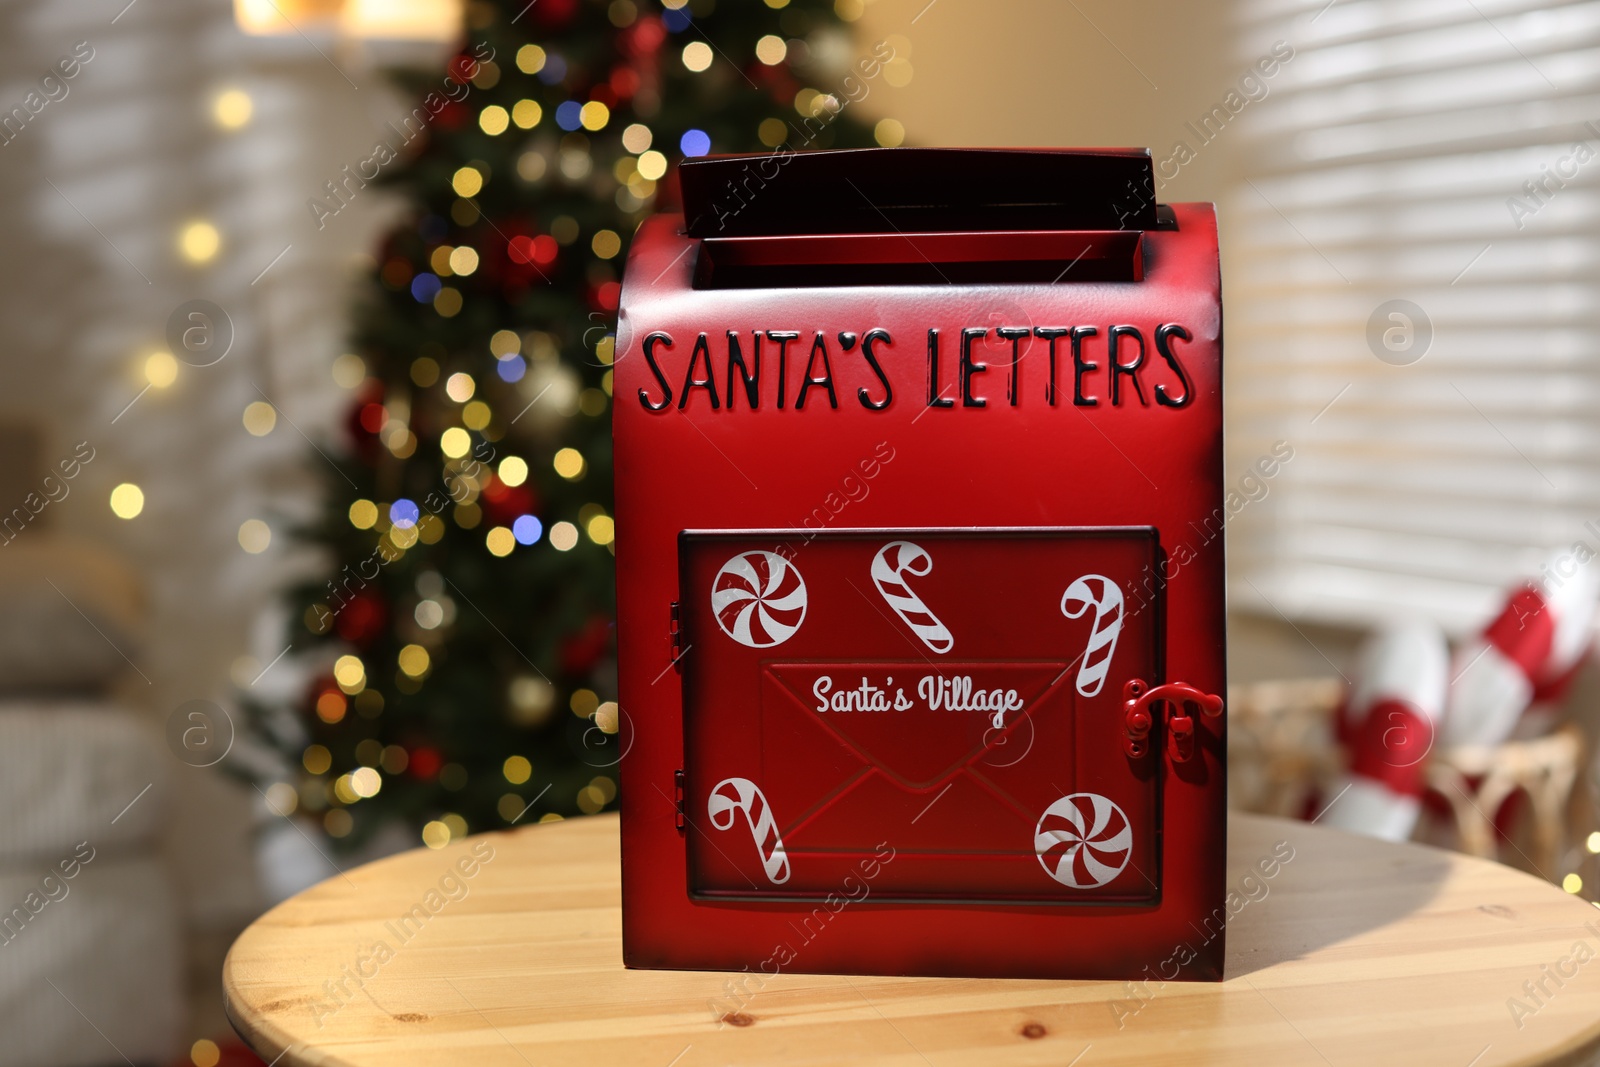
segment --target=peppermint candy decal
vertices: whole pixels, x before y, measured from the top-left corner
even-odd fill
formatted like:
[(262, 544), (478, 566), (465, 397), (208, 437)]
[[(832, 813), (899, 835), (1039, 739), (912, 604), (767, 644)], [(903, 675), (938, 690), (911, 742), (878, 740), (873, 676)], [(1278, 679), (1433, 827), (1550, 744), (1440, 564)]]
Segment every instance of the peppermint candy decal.
[(751, 648), (767, 648), (781, 644), (798, 631), (806, 615), (807, 595), (805, 583), (798, 570), (790, 561), (774, 553), (756, 550), (735, 555), (722, 566), (712, 583), (711, 606), (719, 627), (736, 642)]
[(1130, 859), (1133, 846), (1132, 827), (1122, 809), (1107, 797), (1092, 793), (1075, 793), (1062, 798), (1048, 807), (1042, 815), (1036, 828), (1035, 850), (1042, 867), (1052, 879), (1071, 888), (1086, 889), (1103, 886), (1120, 874)]
[(1077, 692), (1082, 696), (1093, 697), (1100, 692), (1107, 678), (1122, 625), (1124, 597), (1120, 587), (1110, 579), (1098, 574), (1089, 574), (1078, 578), (1067, 587), (1061, 602), (1061, 610), (1066, 617), (1075, 619), (1081, 617), (1092, 607), (1094, 611), (1093, 627), (1082, 657), (1076, 681)]
[(745, 778), (728, 778), (718, 783), (709, 796), (707, 806), (708, 817), (716, 829), (725, 831), (734, 827), (736, 811), (744, 815), (766, 875), (773, 885), (784, 884), (790, 878), (790, 867), (774, 817), (763, 793), (757, 785)]
[(908, 541), (894, 541), (883, 546), (875, 556), (871, 566), (871, 576), (880, 594), (919, 639), (932, 651), (938, 654), (948, 653), (953, 648), (953, 636), (949, 630), (905, 580), (905, 575), (924, 576), (930, 573), (933, 565), (931, 555), (918, 545)]

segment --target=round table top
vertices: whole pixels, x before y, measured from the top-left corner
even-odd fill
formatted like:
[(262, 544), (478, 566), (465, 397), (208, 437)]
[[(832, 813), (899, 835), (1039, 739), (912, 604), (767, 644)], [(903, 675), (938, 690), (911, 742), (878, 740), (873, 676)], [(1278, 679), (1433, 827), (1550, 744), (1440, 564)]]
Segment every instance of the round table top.
[[(621, 958), (618, 822), (605, 815), (473, 837), (439, 850), (420, 849), (347, 871), (279, 905), (252, 924), (231, 948), (223, 975), (229, 1018), (259, 1055), (279, 1065), (543, 1067), (547, 1065), (884, 1064), (918, 1067), (981, 1064), (1101, 1064), (1446, 1065), (1450, 1067), (1587, 1062), (1600, 1046), (1600, 962), (1600, 911), (1547, 883), (1499, 864), (1424, 847), (1382, 843), (1302, 823), (1234, 814), (1230, 820), (1227, 980), (1220, 983), (1145, 983), (795, 975), (781, 974), (739, 991), (726, 973), (627, 970)], [(1264, 879), (1255, 866), (1287, 841), (1294, 857)]]

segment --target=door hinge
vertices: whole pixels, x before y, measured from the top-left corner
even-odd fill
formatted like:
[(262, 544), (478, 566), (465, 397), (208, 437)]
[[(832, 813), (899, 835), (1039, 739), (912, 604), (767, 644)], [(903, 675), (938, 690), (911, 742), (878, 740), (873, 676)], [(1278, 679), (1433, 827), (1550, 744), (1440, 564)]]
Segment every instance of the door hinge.
[(669, 611), (669, 637), (671, 662), (674, 667), (678, 667), (683, 652), (680, 607), (679, 602), (671, 601)]
[(676, 828), (681, 832), (685, 829), (686, 823), (685, 800), (685, 784), (686, 776), (684, 771), (680, 769), (674, 771), (675, 819)]

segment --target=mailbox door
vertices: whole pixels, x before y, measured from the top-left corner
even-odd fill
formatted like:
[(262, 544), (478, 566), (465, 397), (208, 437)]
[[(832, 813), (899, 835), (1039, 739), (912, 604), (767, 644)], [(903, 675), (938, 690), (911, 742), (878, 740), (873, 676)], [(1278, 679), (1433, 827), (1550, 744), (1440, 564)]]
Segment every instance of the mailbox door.
[[(1134, 759), (1125, 751), (1124, 685), (1161, 680), (1159, 547), (1154, 529), (1139, 527), (1079, 529), (888, 529), (821, 532), (788, 556), (773, 550), (796, 531), (689, 531), (680, 536), (679, 666), (684, 692), (685, 765), (681, 780), (690, 894), (699, 898), (844, 899), (871, 865), (873, 900), (1152, 904), (1160, 901), (1160, 760)], [(893, 864), (875, 863), (891, 847)]]

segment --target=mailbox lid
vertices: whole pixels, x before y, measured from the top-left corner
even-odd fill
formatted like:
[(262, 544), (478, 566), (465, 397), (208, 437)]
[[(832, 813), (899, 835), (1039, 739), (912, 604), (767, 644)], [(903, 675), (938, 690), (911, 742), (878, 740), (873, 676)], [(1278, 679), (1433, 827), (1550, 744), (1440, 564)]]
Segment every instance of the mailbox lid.
[(1120, 709), (1124, 682), (1159, 676), (1160, 599), (1152, 584), (1158, 546), (1152, 529), (922, 529), (827, 531), (791, 559), (771, 551), (790, 531), (693, 531), (679, 538), (689, 892), (701, 898), (823, 899), (887, 846), (897, 854), (873, 881), (875, 900), (1147, 904), (1160, 898), (1158, 777), (1154, 762), (1125, 756)]

